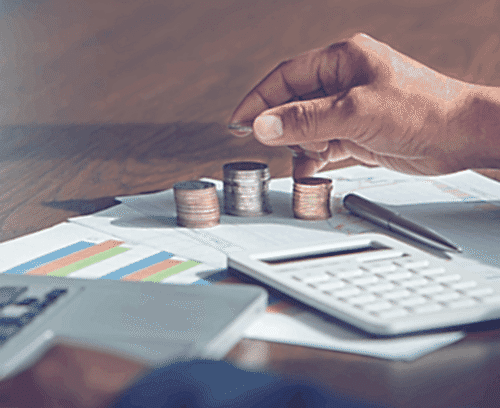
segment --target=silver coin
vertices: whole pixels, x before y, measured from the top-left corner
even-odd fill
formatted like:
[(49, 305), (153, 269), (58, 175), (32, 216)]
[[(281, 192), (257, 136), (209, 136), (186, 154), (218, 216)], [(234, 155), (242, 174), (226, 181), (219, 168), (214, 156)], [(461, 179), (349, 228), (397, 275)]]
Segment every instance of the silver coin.
[(224, 210), (226, 214), (241, 216), (261, 216), (272, 212), (268, 196), (268, 186), (270, 178), (270, 172), (267, 164), (256, 162), (234, 162), (223, 165), (224, 183)]

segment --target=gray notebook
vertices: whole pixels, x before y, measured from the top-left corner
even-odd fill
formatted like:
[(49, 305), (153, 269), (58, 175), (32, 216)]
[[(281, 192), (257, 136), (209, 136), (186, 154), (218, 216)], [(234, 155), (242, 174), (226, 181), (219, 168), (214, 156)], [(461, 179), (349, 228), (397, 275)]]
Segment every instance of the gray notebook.
[(181, 357), (221, 359), (239, 340), (245, 328), (266, 309), (267, 293), (260, 287), (249, 285), (184, 285), (75, 279), (34, 276), (0, 274), (0, 381), (11, 376), (35, 362), (49, 348), (55, 344), (71, 344), (120, 354), (126, 357), (144, 361), (152, 366), (160, 366)]

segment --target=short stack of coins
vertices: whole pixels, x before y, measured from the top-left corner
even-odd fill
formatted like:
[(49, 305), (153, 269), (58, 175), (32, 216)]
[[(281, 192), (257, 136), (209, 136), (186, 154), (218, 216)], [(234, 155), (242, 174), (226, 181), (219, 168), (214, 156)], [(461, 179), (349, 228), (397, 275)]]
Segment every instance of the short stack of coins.
[(177, 218), (177, 225), (189, 228), (203, 228), (212, 227), (218, 225), (220, 220), (220, 208), (218, 198), (216, 192), (216, 187), (214, 183), (195, 180), (190, 181), (185, 181), (177, 183), (173, 186), (176, 206)]
[(300, 178), (294, 180), (293, 197), (293, 201), (292, 205), (295, 218), (306, 220), (323, 220), (331, 217), (330, 200), (332, 189), (332, 180), (325, 178)]
[(235, 162), (223, 165), (224, 185), (224, 209), (226, 214), (241, 216), (261, 216), (272, 212), (268, 196), (268, 187), (270, 179), (270, 172), (267, 164), (256, 162)]

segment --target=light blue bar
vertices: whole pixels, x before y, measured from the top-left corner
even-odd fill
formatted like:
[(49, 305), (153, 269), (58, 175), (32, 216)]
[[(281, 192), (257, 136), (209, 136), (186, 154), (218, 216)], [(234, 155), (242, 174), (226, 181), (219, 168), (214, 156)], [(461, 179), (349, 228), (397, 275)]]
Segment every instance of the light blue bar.
[(174, 254), (163, 251), (158, 253), (133, 263), (121, 268), (101, 277), (100, 279), (118, 280), (125, 276), (148, 267), (163, 261), (171, 258)]
[(93, 243), (82, 241), (76, 243), (44, 255), (40, 257), (27, 262), (12, 268), (3, 273), (16, 274), (22, 274), (38, 267), (45, 264), (61, 258), (92, 246), (94, 245)]

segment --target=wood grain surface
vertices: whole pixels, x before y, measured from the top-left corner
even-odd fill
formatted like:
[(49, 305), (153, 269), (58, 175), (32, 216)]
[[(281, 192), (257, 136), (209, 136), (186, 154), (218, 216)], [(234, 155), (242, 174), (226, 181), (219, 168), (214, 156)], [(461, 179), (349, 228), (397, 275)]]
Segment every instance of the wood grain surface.
[[(443, 73), (474, 83), (500, 86), (500, 1), (491, 0), (251, 0), (45, 0), (29, 1), (0, 2), (0, 242), (51, 226), (72, 216), (91, 213), (114, 204), (114, 196), (149, 192), (169, 188), (177, 181), (207, 176), (221, 179), (223, 163), (239, 160), (260, 160), (269, 163), (273, 177), (291, 175), (291, 155), (285, 148), (267, 148), (251, 138), (236, 139), (225, 130), (230, 114), (247, 91), (279, 62), (308, 50), (327, 45), (363, 31)], [(406, 407), (499, 407), (500, 330), (484, 326), (463, 340), (409, 364), (296, 346), (244, 340), (226, 358), (238, 365), (310, 376), (334, 389), (387, 405)], [(100, 406), (145, 370), (145, 366), (90, 351), (61, 346), (56, 348), (30, 370), (11, 381), (0, 384), (0, 406)], [(497, 171), (486, 169), (483, 173), (500, 180)], [(351, 160), (335, 165), (340, 167), (356, 163)]]

